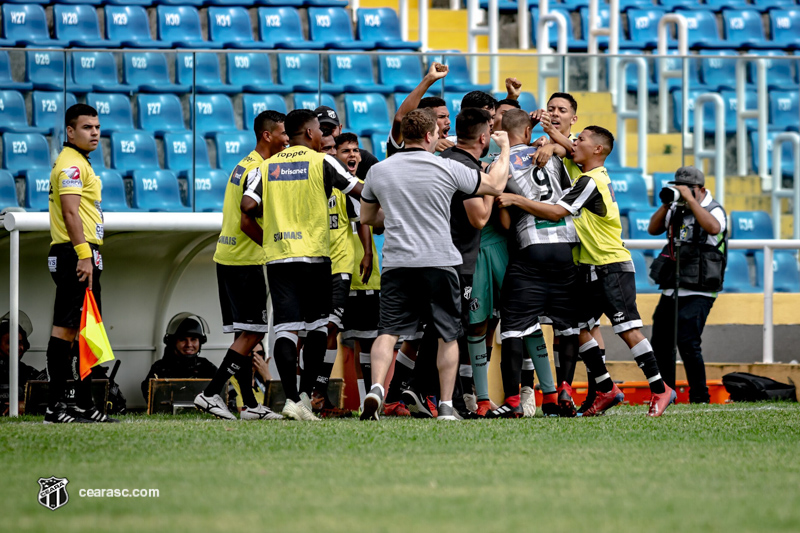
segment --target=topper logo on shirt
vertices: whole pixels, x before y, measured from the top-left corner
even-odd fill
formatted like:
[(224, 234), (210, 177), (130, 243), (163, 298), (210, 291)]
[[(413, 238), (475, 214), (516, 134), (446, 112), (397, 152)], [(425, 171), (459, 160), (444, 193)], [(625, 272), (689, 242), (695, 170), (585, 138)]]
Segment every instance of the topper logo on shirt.
[(300, 181), (308, 179), (308, 162), (285, 162), (270, 164), (268, 170), (268, 181)]

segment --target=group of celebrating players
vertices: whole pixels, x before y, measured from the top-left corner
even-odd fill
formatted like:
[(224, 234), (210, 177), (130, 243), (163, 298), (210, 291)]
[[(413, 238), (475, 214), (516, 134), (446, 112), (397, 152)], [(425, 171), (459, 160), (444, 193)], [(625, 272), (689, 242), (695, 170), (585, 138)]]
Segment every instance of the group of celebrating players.
[[(280, 415), (259, 402), (244, 386), (241, 419), (313, 419), (347, 414), (329, 401), (327, 389), (340, 338), (352, 341), (357, 355), (362, 421), (387, 415), (454, 420), (465, 418), (518, 418), (535, 414), (534, 372), (538, 373), (544, 416), (599, 416), (625, 398), (607, 371), (598, 319), (605, 313), (647, 378), (652, 394), (647, 415), (660, 416), (677, 395), (662, 379), (649, 341), (640, 333), (632, 258), (622, 242), (620, 214), (604, 163), (613, 147), (613, 134), (598, 125), (573, 134), (578, 104), (569, 93), (553, 93), (544, 110), (520, 110), (520, 82), (506, 79), (507, 98), (500, 101), (478, 90), (464, 96), (452, 136), (450, 115), (442, 98), (424, 96), (433, 84), (447, 75), (447, 67), (434, 62), (422, 81), (397, 110), (387, 143), (389, 157), (382, 162), (358, 146), (358, 136), (343, 131), (335, 110), (325, 107), (281, 113), (266, 110), (255, 119), (256, 148), (232, 170), (225, 195), (222, 227), (215, 255), (224, 331), (237, 333), (214, 378), (194, 402), (199, 409), (221, 418), (236, 419), (218, 393), (230, 378), (249, 383), (252, 378), (251, 350), (268, 332), (267, 283), (271, 294), (275, 359), (287, 401)], [(489, 400), (488, 364), (498, 321), (502, 346), (501, 370), (505, 401), (499, 407)], [(571, 386), (578, 358), (585, 363), (590, 386), (586, 401), (576, 409)], [(541, 326), (552, 324), (556, 375), (553, 379)], [(384, 235), (382, 269), (378, 265), (374, 234)], [(531, 131), (540, 123), (546, 135), (534, 140)], [(384, 385), (393, 360), (395, 371), (386, 391)], [(303, 364), (297, 380), (299, 356)]]

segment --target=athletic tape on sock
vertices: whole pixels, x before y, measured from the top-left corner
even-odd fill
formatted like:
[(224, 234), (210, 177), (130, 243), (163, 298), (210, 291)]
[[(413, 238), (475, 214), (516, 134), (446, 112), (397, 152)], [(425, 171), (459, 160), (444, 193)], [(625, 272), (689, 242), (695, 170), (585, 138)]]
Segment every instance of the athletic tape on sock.
[(610, 379), (610, 373), (607, 372), (607, 373), (595, 378), (595, 383), (599, 383), (598, 384), (606, 380), (606, 379)]
[(631, 348), (631, 352), (634, 357), (637, 357), (649, 352), (653, 352), (650, 342), (646, 339), (644, 339), (638, 343), (633, 347)]
[(524, 358), (522, 364), (522, 370), (525, 371), (530, 371), (534, 370), (534, 364), (532, 359), (530, 358)]
[(396, 362), (413, 370), (415, 366), (415, 361), (411, 359), (405, 354), (401, 351), (398, 351)]
[(648, 383), (652, 383), (661, 379), (662, 379), (660, 373), (648, 378)]
[(359, 360), (361, 364), (370, 364), (371, 362), (371, 357), (370, 353), (359, 352)]
[(298, 343), (298, 335), (291, 332), (286, 331), (276, 332), (276, 343), (278, 339), (285, 338), (292, 342), (296, 347)]
[(591, 339), (579, 347), (579, 353), (582, 353), (588, 351), (588, 350), (599, 346), (596, 340), (595, 339)]
[(472, 365), (460, 365), (459, 368), (459, 376), (464, 377), (470, 377), (470, 379), (473, 375)]
[(337, 356), (338, 350), (336, 349), (329, 349), (331, 350), (326, 350), (324, 359), (324, 363), (333, 364), (334, 364)]

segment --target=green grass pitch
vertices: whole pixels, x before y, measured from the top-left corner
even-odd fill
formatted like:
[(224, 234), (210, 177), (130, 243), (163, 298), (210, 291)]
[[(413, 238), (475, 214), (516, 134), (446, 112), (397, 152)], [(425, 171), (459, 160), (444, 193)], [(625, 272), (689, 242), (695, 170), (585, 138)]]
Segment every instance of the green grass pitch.
[[(203, 415), (171, 417), (125, 416), (121, 424), (44, 426), (38, 418), (0, 421), (0, 531), (19, 532), (238, 532), (518, 532), (800, 532), (800, 405), (772, 403), (717, 406), (674, 406), (660, 419), (645, 418), (645, 406), (618, 407), (603, 418), (447, 422), (389, 419), (367, 424), (354, 419), (304, 423), (292, 422), (222, 422)], [(53, 512), (37, 503), (39, 477), (68, 477), (69, 503)], [(80, 498), (79, 489), (159, 489), (159, 498)]]

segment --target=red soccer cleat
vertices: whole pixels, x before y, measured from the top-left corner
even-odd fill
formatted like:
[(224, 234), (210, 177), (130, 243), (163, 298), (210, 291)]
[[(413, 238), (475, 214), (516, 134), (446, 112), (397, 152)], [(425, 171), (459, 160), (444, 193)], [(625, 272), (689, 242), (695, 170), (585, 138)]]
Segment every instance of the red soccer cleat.
[(409, 411), (403, 402), (399, 401), (390, 403), (384, 405), (384, 416), (401, 416), (406, 417), (411, 416)]
[(662, 415), (668, 406), (676, 400), (678, 394), (671, 388), (665, 384), (665, 392), (657, 394), (653, 393), (650, 400), (647, 416), (654, 417), (658, 417)]
[(576, 409), (573, 397), (573, 390), (569, 383), (563, 381), (558, 388), (558, 408), (560, 417), (576, 417)]
[(603, 415), (608, 409), (618, 404), (624, 400), (624, 394), (615, 383), (610, 392), (596, 392), (596, 397), (593, 403), (583, 414), (584, 417), (599, 416)]

